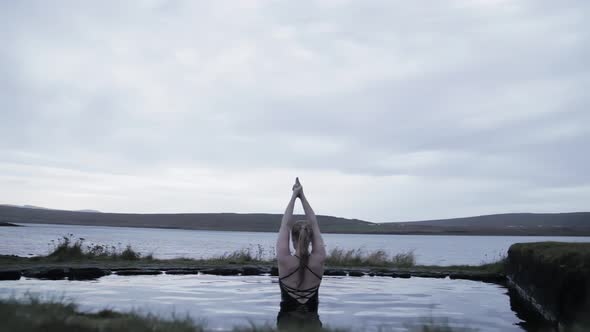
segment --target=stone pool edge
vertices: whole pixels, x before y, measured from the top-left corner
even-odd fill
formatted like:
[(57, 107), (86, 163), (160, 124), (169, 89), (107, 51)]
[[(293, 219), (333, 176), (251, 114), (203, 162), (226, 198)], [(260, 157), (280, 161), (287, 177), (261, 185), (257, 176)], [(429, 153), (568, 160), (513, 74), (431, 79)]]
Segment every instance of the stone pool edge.
[(590, 328), (590, 274), (590, 243), (539, 242), (514, 244), (509, 248), (506, 266), (508, 287), (514, 290), (524, 304), (528, 307), (527, 311), (535, 313), (538, 318), (547, 321), (559, 329), (580, 328), (580, 331)]
[[(0, 269), (0, 280), (18, 280), (22, 277), (40, 279), (58, 280), (62, 279), (81, 280), (94, 279), (113, 274), (130, 276), (135, 275), (158, 275), (163, 273), (176, 275), (185, 274), (204, 274), (228, 276), (235, 275), (265, 275), (278, 276), (277, 266), (267, 265), (208, 265), (185, 267), (187, 266), (157, 266), (135, 267), (111, 267), (107, 268), (94, 265), (72, 265), (64, 264), (59, 266), (37, 266), (33, 267)], [(507, 278), (505, 274), (479, 271), (470, 271), (451, 269), (445, 271), (443, 266), (436, 269), (413, 269), (363, 267), (356, 268), (344, 267), (325, 268), (324, 276), (345, 276), (352, 277), (373, 276), (399, 278), (421, 277), (426, 278), (446, 278), (478, 281), (506, 285)]]

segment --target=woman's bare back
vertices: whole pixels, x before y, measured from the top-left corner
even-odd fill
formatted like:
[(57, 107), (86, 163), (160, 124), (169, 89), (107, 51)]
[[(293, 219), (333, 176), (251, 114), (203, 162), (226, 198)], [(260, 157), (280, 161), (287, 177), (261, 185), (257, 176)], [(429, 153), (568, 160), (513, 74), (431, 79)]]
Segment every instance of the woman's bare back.
[[(324, 272), (324, 266), (323, 261), (318, 259), (311, 254), (308, 260), (307, 267), (300, 267), (300, 260), (297, 256), (286, 257), (279, 265), (279, 279), (286, 287), (287, 292), (299, 302), (305, 304), (309, 298), (303, 295), (309, 294), (309, 290), (317, 289), (321, 283), (321, 278)], [(304, 277), (302, 282), (300, 282), (300, 274), (298, 273), (300, 268), (304, 269)]]

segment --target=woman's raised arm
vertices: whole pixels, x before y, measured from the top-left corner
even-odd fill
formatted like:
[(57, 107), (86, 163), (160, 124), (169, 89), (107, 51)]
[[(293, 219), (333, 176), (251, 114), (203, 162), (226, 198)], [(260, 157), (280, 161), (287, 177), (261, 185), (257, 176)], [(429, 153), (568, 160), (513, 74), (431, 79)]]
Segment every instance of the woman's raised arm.
[(290, 234), (289, 223), (293, 217), (293, 213), (295, 202), (301, 191), (301, 187), (297, 188), (294, 185), (292, 195), (284, 213), (278, 235), (277, 244), (276, 246), (277, 258), (279, 260), (284, 257), (290, 256), (289, 241), (289, 232)]
[[(302, 188), (299, 197), (301, 201), (304, 211), (307, 218), (310, 222), (313, 230), (312, 245), (312, 254), (323, 260), (326, 256), (325, 244), (321, 235), (318, 222), (316, 216), (303, 191)], [(298, 178), (296, 181), (296, 185), (299, 184)]]

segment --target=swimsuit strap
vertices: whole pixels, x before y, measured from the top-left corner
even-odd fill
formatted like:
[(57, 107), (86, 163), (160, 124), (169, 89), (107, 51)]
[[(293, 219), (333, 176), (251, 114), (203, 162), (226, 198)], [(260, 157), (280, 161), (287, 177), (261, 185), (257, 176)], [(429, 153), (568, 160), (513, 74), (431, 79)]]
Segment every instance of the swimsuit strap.
[(287, 292), (287, 294), (296, 300), (301, 303), (302, 302), (298, 300), (306, 299), (304, 300), (309, 300), (314, 296), (316, 295), (319, 289), (319, 286), (314, 287), (304, 290), (300, 290), (293, 287), (291, 287), (281, 282), (280, 283), (280, 287)]
[[(303, 266), (307, 269), (315, 276), (319, 279), (321, 280), (323, 278), (317, 274), (310, 268), (309, 267), (307, 264), (303, 264)], [(301, 260), (301, 258), (296, 255), (293, 255), (296, 257)]]
[[(279, 281), (287, 278), (294, 274), (295, 272), (299, 271), (300, 267), (299, 265), (297, 268), (287, 275), (280, 278), (279, 277)], [(315, 276), (319, 279), (320, 279), (321, 281), (322, 277), (315, 273), (312, 269), (307, 266), (307, 264), (303, 264), (304, 267), (308, 270)], [(302, 259), (299, 256), (295, 255), (294, 255), (296, 257), (300, 260)]]
[(319, 290), (319, 285), (306, 289), (300, 289), (289, 286), (281, 282), (281, 286), (287, 290), (300, 292), (302, 293), (315, 292), (318, 288)]
[(289, 277), (295, 273), (299, 270), (299, 267), (296, 268), (296, 269), (287, 275), (283, 277), (280, 277), (279, 280), (280, 281)]

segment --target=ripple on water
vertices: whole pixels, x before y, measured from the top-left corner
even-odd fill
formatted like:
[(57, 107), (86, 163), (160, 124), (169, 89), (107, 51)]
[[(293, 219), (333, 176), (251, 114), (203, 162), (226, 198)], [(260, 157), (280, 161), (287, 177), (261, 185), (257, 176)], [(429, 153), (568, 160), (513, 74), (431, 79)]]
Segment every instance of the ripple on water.
[[(209, 328), (227, 330), (236, 325), (275, 323), (280, 301), (280, 292), (274, 276), (227, 276), (197, 275), (183, 276), (162, 274), (155, 276), (106, 276), (93, 282), (60, 280), (56, 281), (25, 279), (0, 282), (0, 297), (24, 296), (27, 291), (48, 297), (64, 296), (79, 303), (82, 310), (97, 311), (104, 308), (123, 311), (136, 310), (155, 313), (167, 317), (173, 314), (187, 314), (198, 320), (206, 317)], [(514, 324), (520, 321), (510, 309), (509, 299), (504, 288), (491, 284), (460, 280), (419, 278), (401, 279), (385, 277), (365, 277), (357, 278), (325, 277), (320, 290), (320, 315), (324, 324), (334, 327), (360, 328), (376, 331), (380, 328), (387, 330), (396, 330), (421, 321), (423, 317), (448, 320), (449, 325), (476, 327), (483, 331), (523, 331)]]

